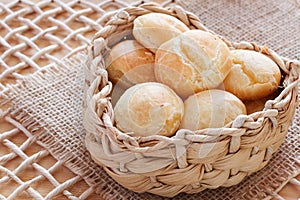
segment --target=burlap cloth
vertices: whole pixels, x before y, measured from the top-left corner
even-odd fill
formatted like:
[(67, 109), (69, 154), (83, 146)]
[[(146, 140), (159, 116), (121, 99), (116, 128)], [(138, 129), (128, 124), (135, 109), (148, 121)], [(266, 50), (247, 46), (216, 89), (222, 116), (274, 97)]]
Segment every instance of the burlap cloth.
[[(79, 63), (84, 59), (84, 50), (79, 56), (74, 54), (70, 59), (62, 61), (38, 71), (13, 85), (1, 85), (2, 89), (1, 96), (2, 107), (7, 106), (1, 112), (2, 117), (8, 116), (17, 122), (18, 128), (26, 130), (35, 135), (40, 144), (44, 147), (56, 158), (64, 162), (67, 167), (80, 176), (97, 192), (105, 199), (161, 199), (163, 198), (149, 194), (139, 194), (129, 191), (115, 182), (98, 166), (92, 161), (84, 146), (84, 140), (85, 134), (82, 123), (82, 108), (84, 73)], [(184, 8), (197, 14), (207, 27), (233, 41), (239, 41), (244, 40), (266, 45), (282, 55), (294, 59), (300, 59), (300, 4), (296, 1), (277, 1), (273, 0), (261, 1), (225, 1), (221, 0), (213, 1), (197, 0), (199, 1), (183, 1)], [(299, 137), (300, 127), (300, 111), (298, 106), (293, 124), (290, 128), (285, 142), (273, 157), (268, 165), (260, 171), (250, 176), (237, 186), (212, 190), (206, 190), (200, 193), (191, 195), (183, 194), (178, 195), (173, 199), (261, 199), (275, 197), (280, 198), (277, 193), (290, 179), (300, 173)]]

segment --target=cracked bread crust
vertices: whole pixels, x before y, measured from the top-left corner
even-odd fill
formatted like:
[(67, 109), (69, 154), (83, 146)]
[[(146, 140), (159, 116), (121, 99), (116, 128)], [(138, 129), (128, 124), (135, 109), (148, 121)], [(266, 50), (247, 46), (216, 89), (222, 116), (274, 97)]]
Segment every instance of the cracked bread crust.
[(248, 50), (232, 50), (231, 53), (233, 61), (233, 66), (230, 72), (224, 81), (224, 86), (226, 90), (234, 94), (242, 100), (254, 100), (262, 98), (267, 96), (271, 94), (278, 89), (280, 83), (281, 77), (281, 73), (279, 68), (276, 63), (269, 58), (267, 56), (257, 52)]
[(222, 127), (233, 120), (239, 115), (247, 113), (246, 108), (242, 101), (232, 94), (228, 92), (221, 90), (212, 89), (203, 91), (191, 96), (186, 100), (184, 102), (184, 115), (181, 126), (182, 129), (197, 130), (207, 128), (218, 128)]
[(133, 34), (137, 41), (150, 50), (155, 53), (161, 44), (179, 35), (184, 32), (190, 29), (182, 22), (176, 18), (172, 16), (166, 14), (158, 13), (151, 13), (139, 17), (134, 20)]
[(218, 87), (223, 81), (231, 69), (232, 64), (229, 49), (223, 41), (210, 33), (199, 30), (190, 30), (177, 37), (170, 40), (160, 46), (156, 53), (155, 62), (155, 76), (158, 81), (167, 85), (177, 92), (177, 94), (183, 98), (186, 98), (193, 94), (201, 91)]
[(137, 136), (141, 136), (160, 135), (169, 136), (173, 135), (180, 125), (184, 110), (183, 103), (179, 96), (167, 86), (156, 82), (150, 82), (146, 83), (142, 83), (131, 87), (125, 91), (116, 104), (114, 109), (116, 126), (121, 130), (127, 132), (132, 132), (132, 135)]
[(150, 51), (141, 45), (135, 40), (126, 40), (121, 42), (113, 47), (110, 53), (109, 64), (107, 68), (108, 74), (110, 79), (114, 84), (118, 84), (124, 88), (127, 88), (136, 84), (146, 82), (152, 82), (156, 81), (154, 73), (155, 55)]

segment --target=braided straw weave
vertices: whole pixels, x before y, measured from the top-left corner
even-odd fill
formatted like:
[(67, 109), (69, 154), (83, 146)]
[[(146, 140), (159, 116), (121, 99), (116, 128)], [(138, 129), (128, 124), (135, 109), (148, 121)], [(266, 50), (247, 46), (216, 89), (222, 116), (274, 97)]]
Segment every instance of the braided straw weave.
[(221, 37), (231, 49), (246, 49), (255, 51), (265, 54), (275, 61), (280, 68), (283, 75), (283, 80), (280, 86), (282, 92), (273, 100), (267, 101), (263, 110), (249, 115), (240, 115), (233, 121), (222, 128), (210, 128), (196, 131), (178, 130), (173, 137), (158, 136), (134, 137), (120, 131), (114, 125), (114, 115), (109, 96), (112, 90), (112, 85), (108, 78), (104, 59), (112, 46), (126, 36), (131, 34), (134, 19), (139, 16), (153, 12), (165, 13), (176, 17), (192, 29), (199, 29), (213, 33), (205, 27), (195, 15), (177, 6), (169, 8), (163, 8), (153, 3), (149, 3), (134, 7), (128, 7), (123, 9), (110, 19), (106, 26), (95, 35), (92, 45), (88, 49), (88, 59), (84, 65), (86, 73), (86, 101), (84, 107), (84, 125), (87, 132), (86, 139), (86, 145), (95, 162), (103, 167), (106, 172), (115, 180), (123, 186), (136, 192), (148, 192), (164, 196), (172, 197), (182, 192), (189, 193), (196, 193), (208, 189), (217, 188), (221, 186), (227, 187), (238, 184), (247, 176), (259, 170), (265, 166), (284, 140), (289, 126), (291, 124), (297, 103), (299, 68), (299, 62), (289, 60), (278, 55), (267, 47), (248, 42), (232, 43)]

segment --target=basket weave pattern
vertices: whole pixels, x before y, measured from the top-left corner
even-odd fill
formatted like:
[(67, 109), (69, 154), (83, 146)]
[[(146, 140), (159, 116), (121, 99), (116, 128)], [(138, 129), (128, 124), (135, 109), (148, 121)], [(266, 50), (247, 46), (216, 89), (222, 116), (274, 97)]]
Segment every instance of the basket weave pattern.
[(109, 96), (112, 90), (112, 84), (109, 82), (104, 59), (113, 45), (131, 32), (134, 18), (152, 12), (164, 13), (176, 17), (192, 29), (200, 29), (216, 34), (206, 28), (195, 15), (177, 6), (167, 9), (151, 3), (141, 5), (137, 7), (129, 7), (124, 9), (111, 18), (105, 27), (96, 34), (92, 43), (88, 50), (88, 60), (84, 65), (86, 73), (86, 101), (84, 107), (84, 125), (87, 132), (86, 145), (95, 162), (102, 166), (109, 175), (123, 186), (137, 192), (148, 192), (164, 196), (174, 196), (181, 192), (196, 193), (208, 188), (212, 189), (222, 186), (226, 187), (238, 184), (247, 176), (259, 170), (265, 166), (284, 140), (289, 126), (291, 124), (297, 103), (299, 68), (299, 62), (286, 59), (264, 46), (260, 46), (254, 43), (242, 42), (238, 43), (230, 42), (220, 36), (231, 49), (246, 49), (255, 51), (265, 54), (275, 61), (280, 68), (283, 75), (281, 87), (283, 91), (273, 100), (269, 100), (262, 111), (247, 115), (238, 116), (234, 121), (221, 128), (213, 128), (195, 131), (180, 130), (172, 137), (157, 136), (139, 137), (133, 137), (117, 129), (114, 125), (114, 115)]

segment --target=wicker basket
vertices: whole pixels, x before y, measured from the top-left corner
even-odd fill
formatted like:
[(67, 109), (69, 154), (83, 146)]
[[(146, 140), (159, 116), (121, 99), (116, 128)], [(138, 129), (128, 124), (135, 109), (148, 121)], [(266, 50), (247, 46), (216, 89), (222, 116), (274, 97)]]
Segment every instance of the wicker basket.
[(158, 136), (134, 137), (120, 131), (114, 125), (114, 114), (109, 96), (112, 90), (112, 85), (108, 78), (104, 59), (113, 45), (131, 34), (134, 19), (139, 16), (153, 12), (165, 13), (176, 17), (192, 29), (200, 29), (214, 33), (203, 26), (197, 17), (193, 14), (184, 10), (178, 6), (170, 8), (162, 8), (155, 4), (149, 3), (134, 7), (128, 7), (116, 13), (102, 30), (96, 34), (94, 39), (88, 50), (88, 58), (84, 65), (86, 73), (86, 97), (84, 105), (84, 124), (86, 131), (86, 146), (95, 162), (102, 166), (111, 177), (123, 186), (136, 192), (149, 192), (163, 196), (172, 197), (181, 192), (190, 193), (196, 193), (208, 188), (228, 187), (239, 183), (247, 176), (263, 168), (268, 162), (273, 154), (283, 142), (293, 117), (298, 100), (298, 89), (299, 63), (279, 56), (271, 50), (264, 46), (259, 46), (254, 43), (243, 42), (239, 43), (232, 43), (221, 37), (231, 49), (247, 49), (259, 52), (268, 56), (276, 62), (282, 71), (281, 93), (273, 100), (268, 100), (263, 110), (252, 114), (239, 116), (233, 121), (222, 128), (212, 128), (196, 131), (178, 130), (173, 137)]

